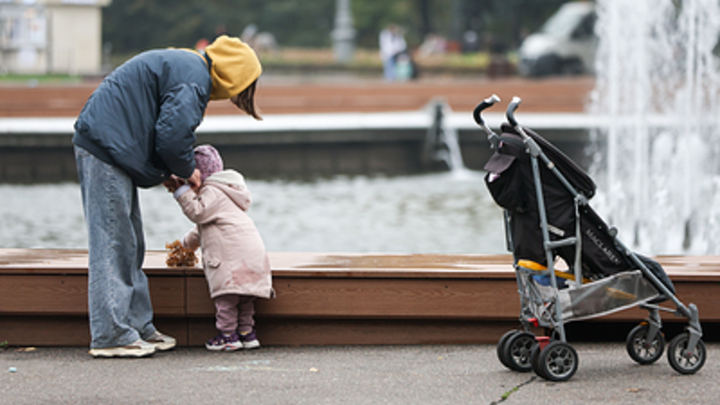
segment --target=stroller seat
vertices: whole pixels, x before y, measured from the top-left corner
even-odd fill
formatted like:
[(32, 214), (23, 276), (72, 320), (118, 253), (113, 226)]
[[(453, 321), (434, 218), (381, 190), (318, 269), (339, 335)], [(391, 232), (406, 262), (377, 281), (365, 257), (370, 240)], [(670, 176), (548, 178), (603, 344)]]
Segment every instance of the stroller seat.
[[(518, 261), (533, 262), (541, 266), (547, 266), (547, 253), (545, 249), (530, 154), (526, 152), (527, 147), (516, 130), (506, 123), (501, 128), (503, 132), (499, 139), (498, 146), (484, 168), (488, 172), (485, 178), (486, 185), (496, 203), (506, 209), (508, 232), (513, 253)], [(540, 165), (541, 184), (550, 241), (554, 241), (575, 236), (579, 229), (581, 234), (582, 277), (588, 280), (595, 280), (625, 271), (637, 269), (638, 265), (617, 245), (613, 231), (588, 204), (577, 204), (577, 196), (545, 165)], [(586, 201), (594, 196), (597, 187), (589, 176), (562, 152), (532, 130), (524, 128), (525, 133), (533, 139), (567, 181)], [(661, 266), (650, 258), (640, 256), (640, 260), (675, 294), (674, 286)], [(577, 252), (575, 246), (562, 246), (553, 250), (553, 258), (560, 256), (570, 267), (574, 264)]]
[[(517, 266), (526, 269), (535, 271), (541, 274), (535, 277), (537, 281), (538, 277), (543, 277), (548, 278), (548, 276), (542, 273), (548, 271), (548, 267), (542, 264), (526, 259), (522, 259), (517, 261)], [(576, 279), (575, 275), (566, 271), (559, 270), (555, 269), (554, 272), (556, 277), (558, 277), (564, 280), (575, 281)], [(582, 284), (587, 284), (593, 280), (583, 277), (581, 281)]]

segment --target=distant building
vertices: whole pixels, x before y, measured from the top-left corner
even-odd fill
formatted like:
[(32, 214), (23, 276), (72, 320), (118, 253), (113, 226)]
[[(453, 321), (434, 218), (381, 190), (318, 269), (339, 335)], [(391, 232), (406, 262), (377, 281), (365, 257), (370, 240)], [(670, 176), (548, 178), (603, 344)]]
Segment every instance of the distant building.
[(102, 73), (102, 55), (101, 8), (110, 4), (112, 0), (0, 0), (0, 74), (47, 74), (95, 75)]

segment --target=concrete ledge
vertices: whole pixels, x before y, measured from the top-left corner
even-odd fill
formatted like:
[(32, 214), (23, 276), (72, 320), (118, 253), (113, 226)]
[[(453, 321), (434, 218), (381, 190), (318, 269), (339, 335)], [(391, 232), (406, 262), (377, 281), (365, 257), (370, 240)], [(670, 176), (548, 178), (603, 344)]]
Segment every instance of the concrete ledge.
[[(251, 177), (299, 177), (337, 175), (361, 175), (372, 174), (403, 175), (423, 172), (429, 170), (423, 156), (428, 130), (432, 123), (432, 114), (427, 110), (368, 113), (290, 114), (267, 115), (261, 123), (244, 116), (208, 116), (198, 130), (198, 143), (211, 143), (219, 149), (228, 167), (234, 167)], [(0, 183), (26, 183), (76, 181), (77, 177), (72, 142), (74, 118), (0, 118)], [(596, 124), (587, 114), (528, 114), (523, 115), (523, 123), (535, 129), (583, 166), (586, 160), (584, 149), (589, 138), (588, 128)], [(473, 122), (471, 112), (451, 112), (446, 115), (446, 125), (457, 130), (461, 150), (465, 164), (469, 169), (481, 170), (491, 154), (486, 134)], [(485, 117), (490, 126), (497, 129), (504, 118), (501, 113), (488, 113)]]
[[(519, 307), (511, 255), (386, 255), (354, 254), (270, 253), (277, 299), (257, 301), (257, 328), (264, 345), (277, 345), (476, 343), (494, 343), (506, 331), (516, 326)], [(87, 319), (87, 259), (85, 250), (0, 249), (0, 340), (19, 345), (84, 346), (89, 343)], [(147, 253), (145, 270), (148, 275), (158, 328), (177, 337), (181, 345), (199, 346), (214, 334), (214, 312), (201, 268), (168, 268), (164, 265), (165, 253), (157, 251)], [(658, 257), (676, 285), (681, 302), (698, 304), (703, 323), (720, 323), (720, 257)], [(646, 312), (636, 308), (600, 319), (606, 322), (638, 322), (646, 316)], [(663, 314), (665, 321), (675, 323), (684, 321), (669, 314)]]
[[(343, 130), (426, 129), (432, 124), (432, 113), (425, 110), (412, 111), (339, 113), (288, 114), (265, 115), (262, 121), (257, 121), (249, 117), (240, 115), (221, 115), (207, 116), (197, 130), (198, 134), (290, 132), (297, 131), (314, 131), (318, 132)], [(14, 135), (72, 135), (74, 131), (73, 127), (76, 117), (22, 117), (18, 118), (0, 118), (0, 139), (13, 139), (8, 137)], [(607, 126), (609, 117), (597, 117), (584, 113), (518, 113), (518, 118), (522, 124), (540, 131), (558, 129), (585, 129)], [(449, 125), (460, 130), (481, 130), (472, 119), (472, 112), (449, 112), (446, 118)], [(498, 128), (505, 120), (503, 112), (486, 112), (482, 116), (491, 128)]]

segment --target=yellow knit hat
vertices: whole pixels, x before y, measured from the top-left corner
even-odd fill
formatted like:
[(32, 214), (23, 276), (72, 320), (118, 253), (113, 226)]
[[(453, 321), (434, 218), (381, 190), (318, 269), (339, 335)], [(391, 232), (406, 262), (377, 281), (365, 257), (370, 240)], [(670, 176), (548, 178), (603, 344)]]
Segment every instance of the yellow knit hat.
[(242, 92), (259, 77), (262, 72), (262, 67), (253, 49), (239, 39), (222, 35), (205, 48), (206, 53), (212, 62), (210, 72), (212, 79), (212, 85), (211, 100), (228, 99)]

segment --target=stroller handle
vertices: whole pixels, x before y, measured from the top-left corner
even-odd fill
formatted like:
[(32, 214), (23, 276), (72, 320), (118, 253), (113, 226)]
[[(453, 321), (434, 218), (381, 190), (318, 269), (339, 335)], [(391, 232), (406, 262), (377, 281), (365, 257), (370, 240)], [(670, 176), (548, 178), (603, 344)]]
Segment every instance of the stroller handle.
[(501, 101), (499, 97), (495, 93), (493, 95), (487, 98), (477, 105), (473, 112), (474, 119), (477, 124), (484, 127), (485, 125), (484, 121), (481, 116), (482, 111), (488, 108)]
[(506, 115), (508, 121), (513, 127), (517, 127), (517, 122), (514, 116), (514, 113), (517, 109), (522, 101), (519, 97), (515, 96), (510, 103), (507, 108)]

